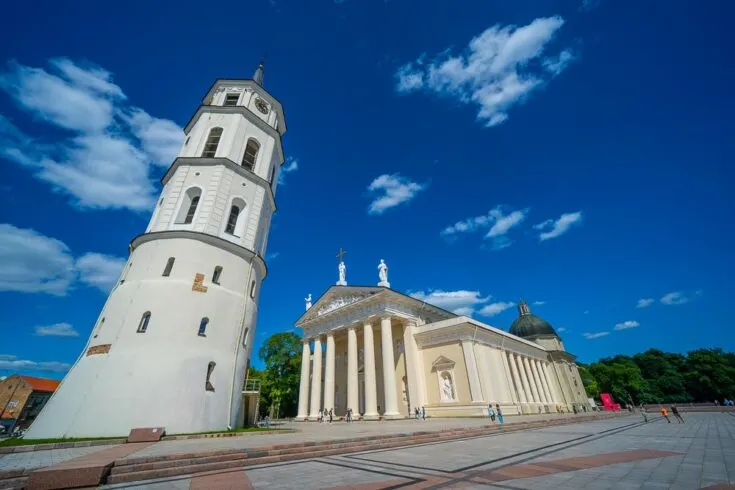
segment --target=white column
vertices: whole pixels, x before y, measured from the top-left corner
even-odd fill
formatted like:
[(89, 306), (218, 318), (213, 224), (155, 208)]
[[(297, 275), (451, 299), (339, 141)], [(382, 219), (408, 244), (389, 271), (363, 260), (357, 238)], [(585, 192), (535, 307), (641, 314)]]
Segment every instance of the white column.
[(558, 390), (555, 384), (550, 370), (550, 366), (548, 362), (542, 362), (542, 368), (548, 388), (549, 388), (553, 403), (557, 404), (561, 404), (561, 399), (559, 395)]
[(364, 417), (367, 419), (371, 418), (375, 420), (378, 416), (377, 409), (377, 390), (374, 347), (373, 330), (372, 325), (368, 322), (366, 322), (363, 329), (364, 333), (364, 378), (365, 400), (365, 410)]
[(547, 404), (551, 404), (553, 400), (551, 396), (550, 391), (546, 382), (542, 364), (540, 361), (536, 360), (534, 362), (536, 371), (543, 391), (545, 400)]
[(397, 408), (396, 379), (394, 360), (392, 330), (391, 317), (381, 317), (381, 341), (384, 380), (384, 395), (385, 403), (384, 416), (389, 417), (399, 416)]
[(358, 392), (359, 394), (358, 364), (357, 333), (355, 327), (350, 327), (347, 332), (348, 336), (348, 350), (347, 354), (348, 360), (347, 385), (347, 408), (351, 408), (355, 414), (359, 414), (359, 401)]
[(417, 347), (414, 336), (415, 322), (409, 320), (405, 322), (403, 334), (405, 369), (407, 380), (407, 384), (409, 404), (409, 415), (417, 407), (422, 406), (422, 401), (419, 392), (419, 378), (421, 371), (417, 354)]
[(525, 397), (527, 403), (533, 403), (533, 400), (531, 392), (529, 388), (529, 382), (526, 375), (521, 358), (518, 354), (513, 354), (513, 357), (518, 368), (518, 372), (520, 373), (520, 378), (523, 390)]
[(335, 349), (334, 334), (330, 331), (326, 337), (326, 362), (325, 371), (324, 394), (324, 410), (330, 410), (334, 409), (335, 391)]
[(526, 375), (526, 379), (530, 387), (533, 403), (539, 403), (540, 401), (533, 378), (532, 372), (531, 372), (528, 360), (529, 359), (524, 356), (523, 355), (522, 360), (523, 367)]
[(506, 351), (500, 349), (497, 351), (501, 359), (503, 370), (505, 374), (505, 383), (508, 395), (512, 403), (519, 403), (519, 398), (516, 392), (508, 360), (508, 356)]
[(305, 419), (308, 417), (309, 395), (309, 384), (311, 356), (309, 343), (309, 339), (304, 339), (302, 347), (302, 359), (300, 383), (298, 409), (297, 419)]
[(526, 397), (524, 388), (521, 383), (521, 378), (519, 372), (517, 368), (518, 364), (516, 355), (512, 353), (507, 353), (508, 356), (510, 356), (510, 362), (509, 362), (511, 369), (514, 383), (517, 389), (517, 393), (521, 404), (525, 404), (528, 402)]
[(322, 354), (321, 339), (317, 336), (314, 340), (313, 369), (311, 388), (310, 418), (316, 419), (318, 416), (318, 412), (321, 408), (321, 384), (322, 362)]
[(477, 365), (473, 347), (473, 342), (469, 340), (463, 340), (461, 343), (470, 386), (470, 393), (472, 402), (483, 402), (483, 394), (481, 388)]
[(547, 398), (543, 389), (543, 387), (536, 363), (537, 361), (534, 359), (529, 359), (529, 363), (533, 376), (537, 390), (540, 402), (544, 404), (548, 402)]

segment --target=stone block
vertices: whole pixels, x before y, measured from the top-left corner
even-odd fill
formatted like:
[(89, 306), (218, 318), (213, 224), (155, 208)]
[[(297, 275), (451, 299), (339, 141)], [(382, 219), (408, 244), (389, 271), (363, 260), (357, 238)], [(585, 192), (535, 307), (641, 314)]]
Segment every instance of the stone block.
[(135, 428), (131, 430), (128, 436), (127, 441), (128, 443), (151, 442), (158, 442), (165, 433), (165, 428), (161, 427), (155, 427), (153, 428)]

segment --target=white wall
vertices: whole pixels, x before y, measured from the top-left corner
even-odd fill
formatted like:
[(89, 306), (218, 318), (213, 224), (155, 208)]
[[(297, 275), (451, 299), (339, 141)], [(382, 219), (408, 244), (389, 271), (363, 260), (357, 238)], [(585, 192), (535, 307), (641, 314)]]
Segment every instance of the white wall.
[[(132, 253), (124, 282), (113, 290), (100, 316), (106, 320), (86, 347), (111, 343), (109, 354), (82, 355), (28, 432), (28, 438), (107, 436), (125, 435), (134, 427), (164, 426), (169, 433), (220, 430), (236, 423), (235, 416), (239, 411), (245, 368), (256, 326), (257, 302), (261, 279), (249, 261), (225, 251), (191, 239), (166, 239), (143, 243)], [(195, 273), (205, 274), (206, 293), (191, 291)], [(211, 380), (216, 392), (205, 391), (207, 367), (210, 361), (217, 363)], [(136, 332), (144, 311), (152, 312), (146, 333)], [(168, 257), (176, 258), (170, 277), (161, 277)], [(219, 286), (210, 282), (215, 265), (223, 267)], [(197, 336), (201, 317), (210, 318), (205, 337)], [(256, 298), (249, 298), (250, 275), (256, 279)], [(243, 348), (242, 335), (244, 328), (250, 328), (248, 345)]]

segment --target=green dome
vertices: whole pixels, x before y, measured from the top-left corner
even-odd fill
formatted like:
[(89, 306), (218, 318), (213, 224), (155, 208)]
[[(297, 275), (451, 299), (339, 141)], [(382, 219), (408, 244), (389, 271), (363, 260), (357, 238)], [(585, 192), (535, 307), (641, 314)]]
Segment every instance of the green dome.
[(519, 316), (512, 324), (510, 328), (510, 333), (516, 336), (523, 338), (542, 336), (558, 336), (554, 329), (548, 322), (537, 316), (531, 313), (526, 302), (522, 300), (518, 306), (519, 312)]

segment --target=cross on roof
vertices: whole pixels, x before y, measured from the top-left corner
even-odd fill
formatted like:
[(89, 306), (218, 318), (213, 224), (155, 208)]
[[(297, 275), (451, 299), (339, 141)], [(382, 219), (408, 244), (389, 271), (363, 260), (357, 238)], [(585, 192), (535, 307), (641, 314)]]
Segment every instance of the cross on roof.
[(340, 247), (340, 248), (336, 257), (340, 260), (338, 261), (341, 262), (343, 261), (343, 257), (347, 252)]

